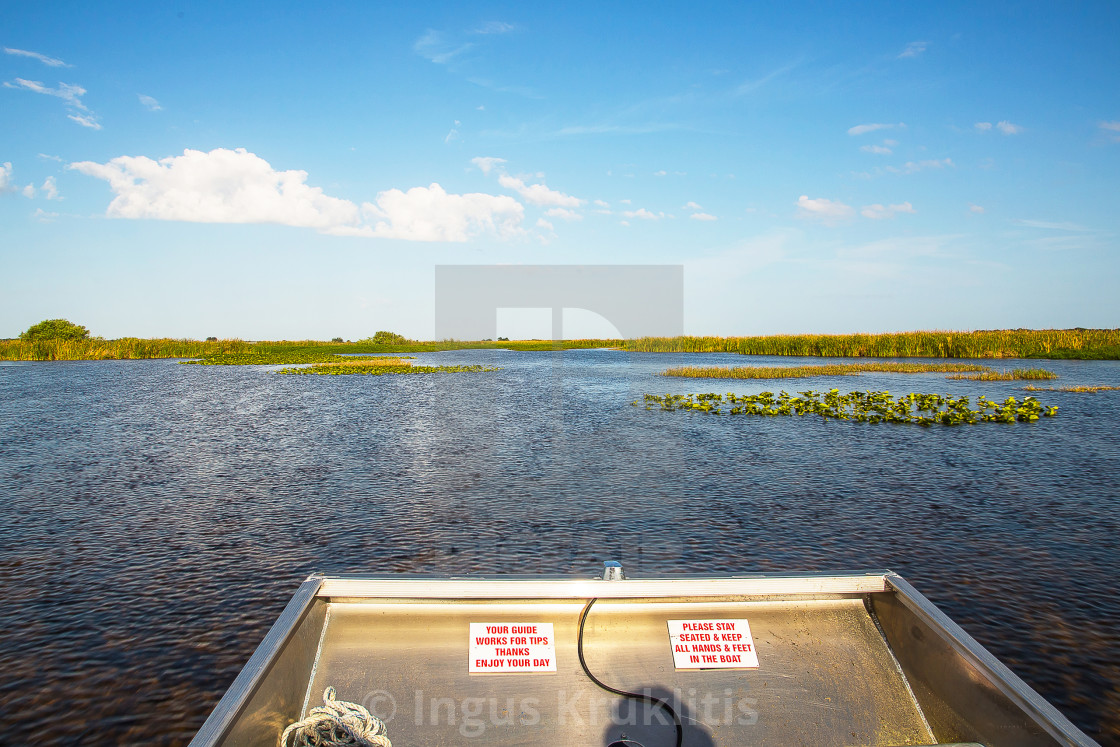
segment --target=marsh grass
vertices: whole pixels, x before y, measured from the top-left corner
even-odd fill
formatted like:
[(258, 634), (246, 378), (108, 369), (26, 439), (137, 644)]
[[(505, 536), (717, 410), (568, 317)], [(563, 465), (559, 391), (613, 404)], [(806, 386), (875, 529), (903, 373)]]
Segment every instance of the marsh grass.
[(996, 381), (1037, 380), (1050, 380), (1058, 378), (1058, 375), (1048, 370), (1031, 368), (1033, 369), (1015, 369), (1005, 372), (987, 371), (976, 374), (959, 374), (947, 376), (946, 379), (963, 380)]
[(689, 336), (669, 338), (649, 337), (628, 341), (625, 349), (636, 352), (722, 352), (752, 355), (828, 357), (884, 357), (987, 358), (1120, 358), (1120, 329), (1079, 329), (1058, 330), (990, 330), (966, 332), (942, 331), (920, 331), (880, 334), (817, 335), (781, 335), (738, 337), (703, 337)]
[(744, 366), (740, 367), (703, 367), (687, 366), (670, 368), (660, 373), (660, 376), (690, 378), (754, 379), (779, 379), (827, 376), (856, 375), (879, 372), (908, 374), (980, 371), (991, 371), (987, 366), (976, 364), (963, 364), (941, 363), (931, 364), (884, 362), (873, 363), (833, 364), (787, 367)]
[(390, 359), (374, 359), (362, 361), (349, 361), (341, 363), (322, 363), (300, 368), (285, 368), (278, 371), (279, 374), (294, 375), (395, 375), (445, 373), (492, 372), (501, 369), (476, 365), (432, 366), (415, 366), (406, 361), (400, 361), (396, 363), (381, 363)]
[(1022, 388), (1026, 391), (1048, 391), (1071, 392), (1088, 392), (1115, 391), (1120, 390), (1120, 386), (1079, 386), (1057, 387), (1036, 387), (1031, 385)]
[(192, 358), (208, 355), (244, 354), (253, 348), (253, 344), (237, 339), (210, 341), (162, 338), (157, 339), (124, 338), (112, 340), (101, 338), (89, 338), (80, 340), (63, 340), (59, 339), (31, 341), (11, 340), (0, 340), (0, 359), (26, 361), (150, 359), (157, 358)]
[(770, 392), (753, 395), (717, 394), (659, 395), (645, 394), (643, 400), (634, 401), (631, 405), (664, 411), (687, 410), (716, 415), (793, 416), (817, 415), (826, 419), (851, 420), (872, 423), (914, 424), (922, 426), (975, 424), (990, 422), (1030, 422), (1055, 415), (1057, 406), (1045, 407), (1032, 397), (1026, 397), (1021, 403), (1011, 396), (1001, 403), (977, 397), (977, 409), (972, 409), (967, 396), (956, 398), (945, 395), (911, 393), (893, 400), (888, 391), (839, 393), (836, 388), (822, 394), (812, 391), (799, 392), (796, 398), (783, 391), (776, 396)]

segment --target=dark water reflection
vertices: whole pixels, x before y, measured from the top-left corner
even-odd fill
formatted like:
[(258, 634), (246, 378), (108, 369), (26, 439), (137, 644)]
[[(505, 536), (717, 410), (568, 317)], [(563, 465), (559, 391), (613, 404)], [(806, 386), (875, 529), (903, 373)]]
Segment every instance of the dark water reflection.
[[(302, 578), (309, 572), (594, 572), (603, 556), (621, 559), (632, 576), (676, 570), (705, 573), (890, 568), (904, 575), (1082, 728), (1104, 743), (1120, 743), (1120, 602), (1117, 598), (1120, 392), (1039, 394), (1044, 403), (1061, 406), (1059, 417), (1030, 424), (921, 429), (814, 420), (719, 418), (697, 414), (648, 412), (628, 405), (640, 393), (779, 389), (784, 385), (657, 379), (653, 373), (677, 362), (744, 362), (736, 356), (633, 355), (615, 352), (521, 353), (468, 351), (420, 356), (423, 362), (489, 363), (504, 367), (495, 374), (398, 377), (281, 377), (270, 367), (201, 367), (158, 361), (0, 365), (0, 571), (0, 735), (31, 728), (38, 743), (186, 743), (234, 677)], [(840, 388), (1023, 396), (1014, 383), (950, 381), (935, 374), (904, 377), (879, 375), (785, 382), (788, 390)], [(1112, 362), (1047, 362), (1066, 384), (1120, 384), (1120, 365)]]

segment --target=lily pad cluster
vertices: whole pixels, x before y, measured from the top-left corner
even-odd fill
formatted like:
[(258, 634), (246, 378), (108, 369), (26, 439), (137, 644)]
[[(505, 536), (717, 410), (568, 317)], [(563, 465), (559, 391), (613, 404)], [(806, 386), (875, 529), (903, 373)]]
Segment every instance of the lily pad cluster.
[(1011, 396), (1001, 403), (982, 396), (977, 398), (976, 409), (971, 408), (968, 395), (955, 398), (945, 395), (912, 393), (893, 399), (888, 391), (858, 391), (842, 394), (835, 388), (823, 394), (813, 391), (800, 392), (795, 397), (783, 391), (776, 395), (768, 391), (757, 395), (714, 394), (662, 395), (645, 394), (643, 399), (631, 403), (649, 410), (691, 410), (712, 414), (772, 416), (817, 415), (826, 418), (874, 423), (916, 424), (921, 426), (974, 424), (986, 422), (1008, 423), (1033, 421), (1056, 414), (1058, 406), (1045, 407), (1030, 395), (1021, 401)]

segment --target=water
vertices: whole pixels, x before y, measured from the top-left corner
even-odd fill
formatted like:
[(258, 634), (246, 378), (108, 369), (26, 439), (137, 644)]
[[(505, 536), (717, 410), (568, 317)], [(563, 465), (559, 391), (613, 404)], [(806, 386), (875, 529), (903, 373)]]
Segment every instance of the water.
[[(1078, 725), (1103, 743), (1120, 743), (1120, 601), (1115, 592), (1120, 484), (1120, 392), (1036, 394), (1060, 414), (1036, 423), (929, 429), (803, 419), (714, 417), (698, 413), (646, 411), (628, 404), (644, 392), (882, 389), (1007, 397), (1025, 395), (1014, 382), (946, 381), (943, 375), (872, 375), (778, 382), (728, 382), (658, 378), (654, 373), (674, 364), (743, 364), (737, 355), (641, 355), (607, 351), (548, 353), (464, 351), (419, 355), (417, 363), (480, 363), (503, 367), (498, 373), (383, 377), (291, 377), (274, 375), (275, 367), (202, 367), (167, 361), (0, 364), (0, 589), (0, 743), (33, 728), (36, 744), (111, 743), (183, 744), (189, 740), (308, 572), (505, 572), (594, 573), (604, 557), (621, 559), (631, 575), (890, 568), (901, 573)], [(1061, 384), (1120, 384), (1120, 363), (1053, 361)], [(795, 364), (797, 359), (754, 359), (751, 364)]]

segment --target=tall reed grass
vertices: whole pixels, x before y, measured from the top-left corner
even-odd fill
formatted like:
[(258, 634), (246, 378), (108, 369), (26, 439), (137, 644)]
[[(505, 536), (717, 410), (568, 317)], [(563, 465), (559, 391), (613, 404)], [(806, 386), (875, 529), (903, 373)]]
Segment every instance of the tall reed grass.
[(222, 340), (209, 342), (181, 339), (155, 339), (125, 338), (110, 340), (99, 338), (88, 338), (80, 340), (41, 340), (32, 342), (17, 340), (0, 340), (0, 360), (34, 361), (75, 360), (145, 359), (158, 358), (190, 358), (208, 355), (244, 353), (252, 348), (254, 344), (239, 340)]
[(929, 364), (886, 362), (842, 364), (785, 367), (742, 366), (738, 367), (701, 367), (689, 366), (669, 368), (658, 375), (670, 377), (741, 379), (770, 379), (803, 378), (821, 376), (858, 375), (865, 373), (879, 372), (912, 374), (934, 372), (939, 373), (973, 371), (991, 371), (986, 366), (975, 364)]
[(1020, 330), (946, 331), (922, 331), (876, 334), (822, 335), (782, 335), (739, 337), (703, 337), (689, 336), (670, 338), (648, 337), (627, 341), (625, 349), (637, 352), (721, 352), (751, 355), (829, 357), (936, 357), (941, 358), (1120, 357), (1120, 330), (1067, 329), (1063, 330)]

